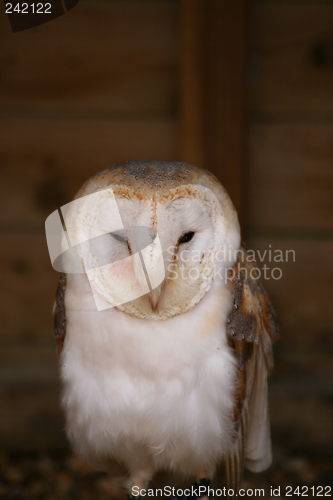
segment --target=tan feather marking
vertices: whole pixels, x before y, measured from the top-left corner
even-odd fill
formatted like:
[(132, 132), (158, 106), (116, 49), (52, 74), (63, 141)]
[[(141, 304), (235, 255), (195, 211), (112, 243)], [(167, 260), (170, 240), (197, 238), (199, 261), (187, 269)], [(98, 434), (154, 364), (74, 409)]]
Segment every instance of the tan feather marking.
[(189, 185), (183, 185), (170, 190), (169, 189), (167, 193), (161, 195), (158, 199), (162, 202), (169, 199), (174, 199), (176, 196), (177, 198), (184, 197), (193, 196), (201, 194), (199, 189), (195, 186)]
[(124, 187), (116, 185), (115, 184), (112, 188), (114, 195), (124, 197), (129, 199), (136, 198), (145, 201), (149, 199), (148, 197), (137, 191), (128, 187)]
[[(245, 459), (244, 453), (248, 426), (248, 405), (253, 391), (257, 390), (258, 385), (253, 389), (253, 383), (258, 370), (266, 377), (266, 369), (273, 368), (273, 360), (272, 343), (279, 335), (279, 330), (274, 309), (268, 296), (259, 280), (251, 279), (250, 271), (256, 265), (247, 259), (246, 248), (242, 246), (229, 283), (233, 298), (233, 307), (227, 320), (227, 336), (228, 344), (233, 350), (238, 363), (238, 371), (237, 382), (234, 397), (235, 402), (232, 416), (235, 423), (236, 438), (233, 449), (227, 458), (225, 464), (228, 486), (238, 490)], [(266, 398), (267, 394), (257, 394), (257, 400), (262, 403), (262, 398)], [(257, 362), (264, 358), (264, 364)]]
[(152, 198), (152, 225), (153, 229), (157, 230), (157, 204), (156, 197), (156, 193), (154, 190)]
[(56, 350), (57, 356), (60, 356), (63, 346), (63, 339), (58, 337), (58, 338), (55, 339), (56, 343)]
[(243, 404), (245, 393), (244, 389), (245, 385), (245, 370), (243, 369), (244, 370), (239, 370), (238, 375), (237, 383), (234, 397), (235, 401), (235, 403), (233, 411), (233, 420), (237, 422), (238, 423)]

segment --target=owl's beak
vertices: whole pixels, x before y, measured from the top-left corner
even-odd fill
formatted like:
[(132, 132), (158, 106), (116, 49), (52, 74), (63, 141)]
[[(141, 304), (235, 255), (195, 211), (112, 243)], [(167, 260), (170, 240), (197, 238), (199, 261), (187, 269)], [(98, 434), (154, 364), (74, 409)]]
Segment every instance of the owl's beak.
[(150, 301), (153, 312), (155, 312), (157, 308), (160, 298), (162, 292), (163, 284), (163, 283), (149, 293), (149, 301)]

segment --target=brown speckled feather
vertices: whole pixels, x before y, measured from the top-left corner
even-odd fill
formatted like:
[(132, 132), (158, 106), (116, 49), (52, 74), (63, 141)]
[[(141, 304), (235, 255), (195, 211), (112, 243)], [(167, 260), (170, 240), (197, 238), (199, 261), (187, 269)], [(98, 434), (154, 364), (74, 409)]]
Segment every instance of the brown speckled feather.
[(64, 298), (65, 298), (66, 280), (66, 274), (62, 273), (60, 277), (59, 283), (56, 292), (56, 297), (54, 311), (54, 333), (56, 340), (56, 347), (58, 355), (61, 353), (62, 348), (66, 333), (66, 314)]
[[(278, 338), (279, 330), (273, 306), (259, 279), (251, 279), (250, 272), (257, 265), (250, 258), (245, 246), (241, 246), (237, 262), (230, 274), (229, 283), (231, 287), (233, 296), (233, 307), (227, 319), (227, 338), (229, 346), (233, 349), (238, 363), (238, 380), (236, 388), (234, 412), (233, 416), (235, 423), (236, 438), (233, 452), (226, 458), (226, 471), (228, 484), (230, 488), (238, 489), (244, 465), (251, 470), (260, 470), (270, 463), (270, 446), (269, 423), (267, 403), (267, 374), (273, 366), (272, 342)], [(253, 271), (252, 276), (257, 276)]]

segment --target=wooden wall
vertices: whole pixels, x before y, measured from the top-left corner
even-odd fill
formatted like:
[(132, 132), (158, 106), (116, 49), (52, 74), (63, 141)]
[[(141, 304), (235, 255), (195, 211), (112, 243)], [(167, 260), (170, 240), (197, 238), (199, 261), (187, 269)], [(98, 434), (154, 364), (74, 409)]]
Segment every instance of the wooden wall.
[(267, 283), (280, 311), (282, 325), (288, 330), (288, 350), (325, 352), (333, 347), (332, 325), (333, 317), (330, 305), (332, 290), (333, 264), (330, 258), (333, 248), (333, 128), (331, 123), (333, 116), (333, 2), (255, 2), (252, 7), (249, 32), (250, 42), (249, 107), (248, 162), (248, 232), (254, 245), (262, 247), (272, 244), (272, 248), (295, 249), (295, 262), (285, 266), (283, 279), (278, 282)]
[(333, 310), (331, 306), (333, 286), (333, 194), (333, 1), (322, 1), (168, 0), (81, 0), (75, 9), (48, 24), (13, 35), (0, 2), (0, 258), (2, 273), (2, 290), (0, 304), (0, 447), (10, 450), (65, 450), (67, 446), (62, 429), (64, 420), (59, 409), (59, 387), (53, 339), (51, 311), (58, 274), (51, 269), (44, 233), (44, 219), (62, 204), (70, 200), (83, 181), (98, 170), (117, 161), (133, 158), (183, 159), (210, 168), (228, 188), (241, 215), (243, 233), (251, 247), (262, 252), (269, 249), (295, 250), (295, 262), (267, 263), (267, 267), (282, 267), (283, 278), (264, 282), (278, 310), (282, 339), (276, 346), (277, 364), (270, 391), (274, 441), (286, 443), (290, 449), (329, 453), (333, 444), (326, 431), (332, 418), (332, 396)]
[(134, 158), (155, 158), (173, 160), (179, 156), (179, 137), (180, 3), (175, 0), (123, 0), (119, 1), (81, 0), (77, 7), (64, 16), (44, 25), (13, 35), (4, 13), (4, 4), (0, 4), (0, 258), (2, 272), (2, 291), (0, 305), (0, 446), (11, 450), (38, 449), (65, 449), (67, 445), (64, 437), (62, 415), (59, 408), (59, 394), (51, 312), (58, 275), (51, 267), (45, 240), (44, 221), (51, 212), (70, 200), (83, 182), (97, 171), (119, 161)]
[(270, 267), (280, 266), (284, 274), (280, 280), (271, 280), (264, 282), (276, 306), (281, 327), (281, 339), (276, 346), (276, 369), (271, 381), (271, 416), (275, 442), (287, 443), (288, 448), (309, 453), (332, 453), (333, 443), (331, 436), (333, 381), (332, 363), (333, 355), (333, 311), (331, 305), (333, 294), (333, 32), (333, 1), (281, 1), (253, 1), (250, 11), (248, 56), (249, 60), (248, 87), (249, 114), (247, 142), (247, 231), (251, 246), (262, 252), (267, 249), (295, 250), (295, 262), (271, 263), (266, 259), (266, 265)]

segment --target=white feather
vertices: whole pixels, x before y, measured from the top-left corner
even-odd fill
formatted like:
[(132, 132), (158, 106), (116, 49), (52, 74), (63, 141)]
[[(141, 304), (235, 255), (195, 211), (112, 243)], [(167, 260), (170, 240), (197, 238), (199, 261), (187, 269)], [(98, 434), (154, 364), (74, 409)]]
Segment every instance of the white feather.
[(115, 309), (95, 313), (88, 281), (81, 275), (68, 276), (66, 299), (67, 321), (67, 334), (61, 358), (61, 372), (64, 385), (62, 402), (66, 412), (68, 433), (77, 452), (96, 466), (107, 457), (113, 457), (126, 465), (130, 471), (136, 468), (138, 457), (156, 470), (163, 468), (174, 469), (179, 473), (188, 474), (213, 466), (231, 449), (233, 434), (230, 416), (232, 412), (235, 374), (235, 361), (226, 344), (225, 323), (230, 307), (230, 297), (222, 282), (216, 279), (211, 289), (194, 309), (179, 316), (162, 321), (146, 321), (125, 314)]

